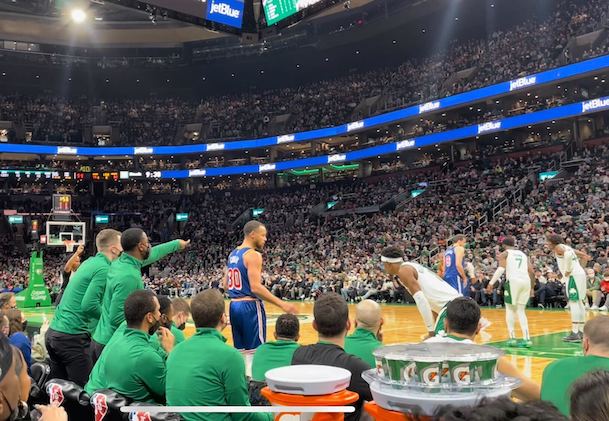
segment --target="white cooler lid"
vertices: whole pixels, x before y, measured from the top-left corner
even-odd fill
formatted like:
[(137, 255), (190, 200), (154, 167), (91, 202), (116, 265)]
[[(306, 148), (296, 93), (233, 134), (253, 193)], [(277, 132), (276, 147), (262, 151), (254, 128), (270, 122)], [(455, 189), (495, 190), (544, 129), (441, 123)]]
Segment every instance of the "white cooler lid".
[(351, 372), (345, 369), (336, 367), (320, 365), (294, 365), (290, 366), (277, 368), (267, 371), (265, 375), (267, 384), (272, 391), (280, 393), (299, 395), (326, 395), (338, 392), (346, 389), (350, 382), (351, 376)]

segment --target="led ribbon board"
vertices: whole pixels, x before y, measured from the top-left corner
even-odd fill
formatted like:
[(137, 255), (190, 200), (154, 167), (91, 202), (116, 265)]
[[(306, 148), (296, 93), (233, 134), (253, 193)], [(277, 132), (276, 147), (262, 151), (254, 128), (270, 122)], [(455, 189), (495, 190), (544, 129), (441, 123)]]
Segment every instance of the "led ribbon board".
[(425, 103), (333, 127), (264, 138), (205, 144), (174, 146), (128, 147), (75, 147), (11, 144), (0, 144), (0, 153), (22, 153), (52, 155), (104, 156), (167, 155), (201, 154), (207, 152), (227, 150), (245, 150), (270, 147), (277, 145), (339, 136), (402, 121), (421, 115), (457, 107), (527, 88), (565, 80), (609, 68), (609, 55), (604, 56), (505, 82)]

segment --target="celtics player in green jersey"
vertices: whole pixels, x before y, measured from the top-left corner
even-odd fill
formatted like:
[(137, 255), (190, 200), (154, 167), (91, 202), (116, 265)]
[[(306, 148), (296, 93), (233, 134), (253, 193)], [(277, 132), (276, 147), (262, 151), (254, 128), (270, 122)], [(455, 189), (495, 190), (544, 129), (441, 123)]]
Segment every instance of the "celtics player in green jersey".
[(586, 297), (586, 274), (580, 263), (580, 259), (587, 260), (591, 259), (587, 254), (574, 249), (564, 243), (563, 239), (559, 234), (550, 233), (546, 237), (548, 247), (555, 257), (560, 271), (563, 277), (563, 282), (566, 286), (569, 307), (571, 315), (572, 325), (572, 333), (562, 339), (567, 342), (581, 342), (583, 338), (583, 329), (586, 317), (585, 307), (583, 301)]
[[(504, 285), (504, 297), (506, 312), (506, 321), (509, 337), (508, 346), (513, 347), (529, 347), (533, 344), (530, 339), (527, 316), (526, 317), (525, 309), (534, 289), (535, 279), (534, 270), (526, 254), (516, 248), (516, 239), (512, 236), (507, 236), (501, 244), (504, 249), (497, 257), (498, 262), (498, 266), (493, 276), (486, 289), (486, 293), (491, 293), (494, 285), (501, 277), (505, 273), (506, 281)], [(516, 340), (515, 329), (515, 321), (516, 317), (518, 318), (523, 338), (520, 342)]]

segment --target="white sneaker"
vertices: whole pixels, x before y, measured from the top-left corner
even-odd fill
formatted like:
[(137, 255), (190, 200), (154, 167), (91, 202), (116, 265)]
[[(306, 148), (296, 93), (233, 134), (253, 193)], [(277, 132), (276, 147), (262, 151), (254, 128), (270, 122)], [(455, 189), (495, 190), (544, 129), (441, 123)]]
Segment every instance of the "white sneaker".
[(601, 311), (609, 311), (609, 310), (606, 305), (603, 306), (598, 309)]
[(590, 307), (589, 310), (594, 311), (598, 311), (599, 309), (599, 307), (595, 305), (594, 305)]

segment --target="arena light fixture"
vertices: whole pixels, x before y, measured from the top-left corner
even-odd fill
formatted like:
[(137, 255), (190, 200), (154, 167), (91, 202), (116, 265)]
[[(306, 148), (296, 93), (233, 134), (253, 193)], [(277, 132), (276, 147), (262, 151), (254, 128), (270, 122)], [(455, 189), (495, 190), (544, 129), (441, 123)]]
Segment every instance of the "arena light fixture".
[(84, 10), (79, 8), (71, 9), (70, 16), (73, 22), (79, 24), (83, 23), (86, 19), (87, 15)]

